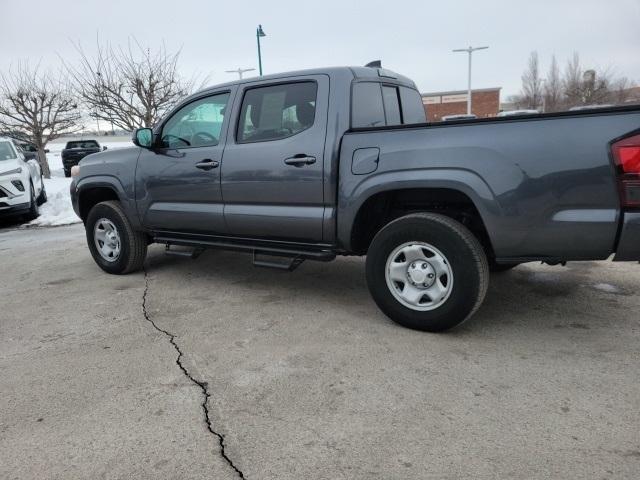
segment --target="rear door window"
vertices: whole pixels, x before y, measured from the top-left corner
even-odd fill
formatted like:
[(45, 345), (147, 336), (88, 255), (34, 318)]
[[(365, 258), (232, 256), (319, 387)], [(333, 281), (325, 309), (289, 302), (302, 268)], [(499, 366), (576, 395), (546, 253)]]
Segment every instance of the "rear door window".
[(249, 89), (244, 96), (241, 109), (237, 137), (237, 143), (248, 143), (277, 140), (295, 135), (309, 128), (314, 124), (316, 108), (317, 82), (306, 81), (293, 83), (268, 86)]

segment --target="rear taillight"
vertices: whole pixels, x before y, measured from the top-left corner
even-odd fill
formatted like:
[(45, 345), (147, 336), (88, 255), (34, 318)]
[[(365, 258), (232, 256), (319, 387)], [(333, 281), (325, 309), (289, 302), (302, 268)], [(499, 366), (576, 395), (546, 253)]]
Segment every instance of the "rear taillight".
[(616, 165), (623, 207), (640, 207), (640, 134), (616, 141), (612, 146), (612, 154)]

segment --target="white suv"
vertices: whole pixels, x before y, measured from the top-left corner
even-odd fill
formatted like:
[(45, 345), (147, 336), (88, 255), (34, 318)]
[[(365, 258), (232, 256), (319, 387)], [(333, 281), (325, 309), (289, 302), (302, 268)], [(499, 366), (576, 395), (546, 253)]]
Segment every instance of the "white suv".
[(25, 214), (30, 219), (36, 218), (39, 214), (38, 206), (46, 201), (46, 193), (39, 163), (35, 159), (26, 160), (22, 151), (11, 138), (0, 137), (0, 216)]

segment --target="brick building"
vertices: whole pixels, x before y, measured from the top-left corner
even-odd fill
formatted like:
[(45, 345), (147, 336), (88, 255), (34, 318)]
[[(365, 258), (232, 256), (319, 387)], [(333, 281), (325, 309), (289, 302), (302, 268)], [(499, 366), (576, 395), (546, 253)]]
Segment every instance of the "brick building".
[[(427, 120), (430, 122), (441, 121), (443, 116), (457, 114), (466, 114), (467, 110), (467, 98), (468, 94), (465, 89), (464, 91), (456, 91), (425, 93), (422, 94), (422, 99), (427, 115)], [(479, 118), (483, 118), (496, 116), (499, 111), (500, 105), (500, 92), (501, 88), (472, 89), (472, 113)]]

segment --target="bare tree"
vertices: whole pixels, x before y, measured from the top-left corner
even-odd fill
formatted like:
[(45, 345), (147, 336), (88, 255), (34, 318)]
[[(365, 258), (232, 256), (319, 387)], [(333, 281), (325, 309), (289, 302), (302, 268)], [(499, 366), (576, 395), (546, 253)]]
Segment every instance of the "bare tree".
[(541, 104), (543, 91), (542, 90), (542, 84), (543, 80), (540, 76), (538, 53), (534, 50), (530, 55), (527, 68), (522, 76), (522, 90), (521, 95), (522, 101), (526, 104), (527, 108), (536, 109)]
[(127, 44), (127, 48), (115, 48), (109, 45), (103, 45), (98, 41), (95, 56), (90, 56), (78, 44), (76, 47), (80, 55), (79, 65), (66, 65), (74, 84), (78, 96), (89, 111), (92, 118), (110, 123), (119, 128), (130, 131), (140, 127), (151, 127), (171, 107), (190, 92), (194, 85), (194, 80), (185, 80), (179, 75), (177, 66), (180, 52), (168, 53), (164, 45), (156, 51), (143, 47), (135, 39)]
[(545, 111), (554, 112), (562, 109), (563, 94), (562, 83), (560, 76), (560, 70), (555, 55), (553, 55), (544, 87)]
[(45, 152), (45, 148), (49, 142), (64, 135), (77, 132), (82, 128), (79, 124), (80, 116), (76, 99), (63, 73), (54, 74), (48, 71), (42, 71), (38, 66), (31, 68), (25, 63), (9, 69), (8, 73), (0, 73), (0, 127), (33, 140), (38, 150), (38, 157), (44, 177), (50, 179), (50, 171)]
[(564, 71), (562, 83), (563, 87), (565, 101), (568, 107), (584, 104), (582, 92), (583, 72), (580, 62), (579, 54), (575, 51), (567, 63)]
[(582, 105), (591, 105), (611, 103), (615, 104), (624, 102), (629, 94), (629, 80), (623, 77), (616, 79), (613, 74), (611, 69), (591, 69), (583, 70), (580, 61), (578, 53), (574, 53), (572, 57), (568, 62), (564, 72), (562, 83), (563, 85), (564, 101), (567, 107)]
[(612, 82), (611, 87), (611, 102), (617, 104), (623, 104), (631, 100), (633, 84), (627, 77), (622, 77)]
[(616, 77), (611, 69), (583, 69), (578, 52), (574, 52), (561, 75), (555, 54), (552, 58), (547, 78), (541, 79), (539, 73), (538, 56), (536, 52), (531, 52), (527, 69), (522, 76), (522, 89), (519, 95), (510, 97), (510, 101), (518, 108), (538, 108), (542, 97), (545, 111), (551, 112), (563, 110), (576, 106), (606, 104), (610, 103), (619, 104), (627, 102), (633, 94), (632, 83), (625, 77)]

